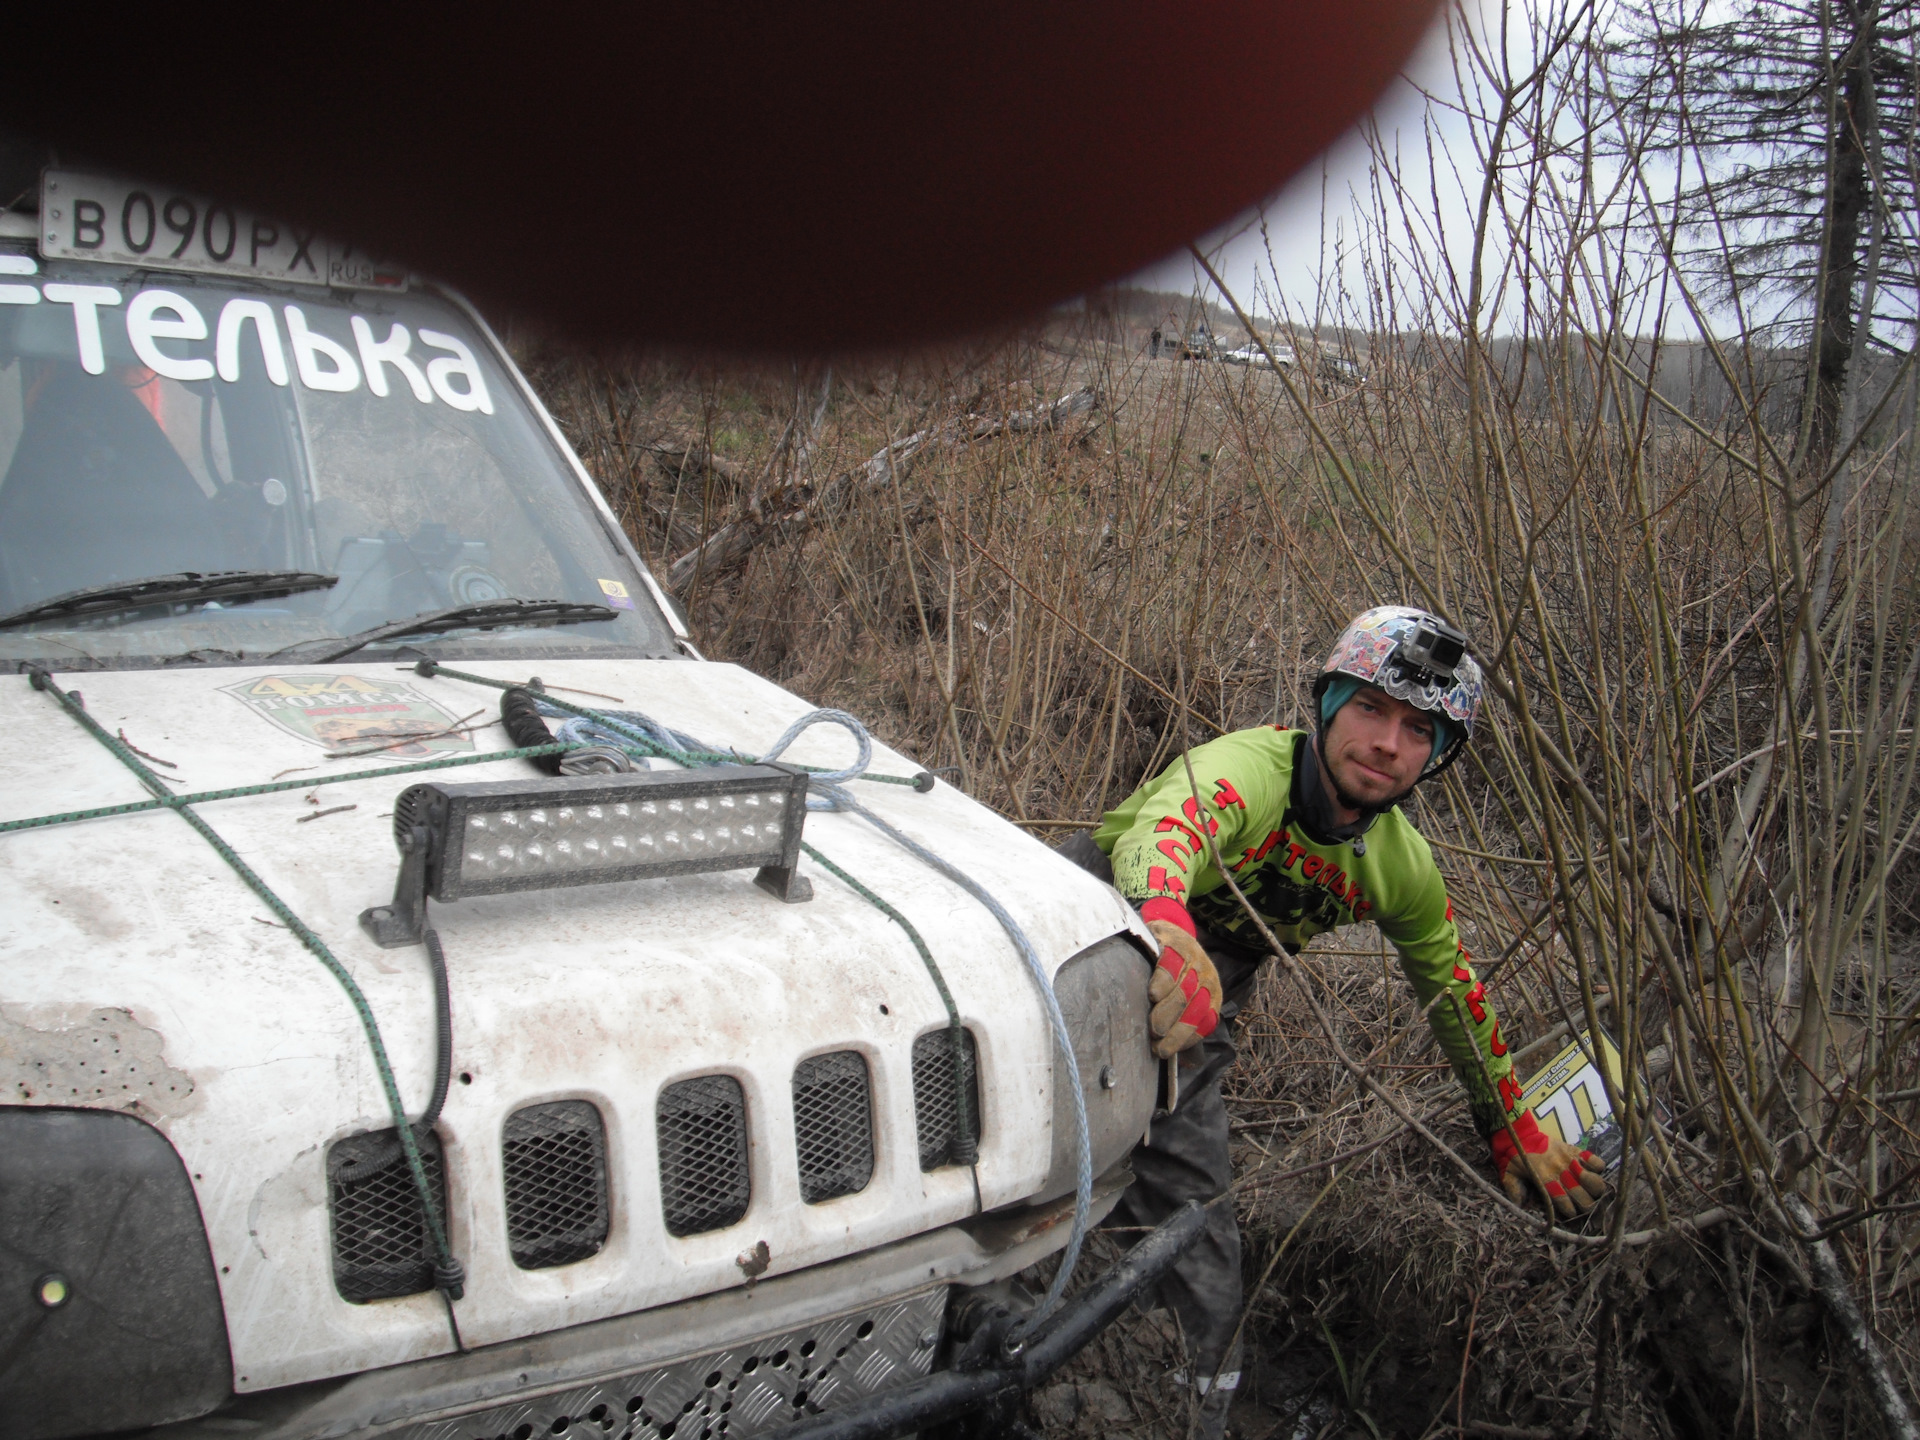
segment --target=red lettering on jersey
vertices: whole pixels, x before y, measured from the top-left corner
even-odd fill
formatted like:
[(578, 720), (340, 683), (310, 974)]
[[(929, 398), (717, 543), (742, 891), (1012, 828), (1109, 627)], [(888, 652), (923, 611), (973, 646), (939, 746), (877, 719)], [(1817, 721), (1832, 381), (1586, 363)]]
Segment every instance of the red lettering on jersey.
[(1248, 847), (1241, 860), (1234, 868), (1239, 869), (1250, 863), (1257, 863), (1265, 859), (1275, 845), (1286, 838), (1285, 831), (1270, 831), (1258, 847)]
[(1182, 805), (1182, 812), (1191, 824), (1198, 827), (1204, 824), (1207, 835), (1218, 836), (1218, 822), (1210, 815), (1202, 817), (1197, 800), (1190, 796)]
[(1187, 852), (1176, 839), (1169, 838), (1159, 841), (1156, 848), (1171, 860), (1183, 872), (1187, 868), (1186, 863)]
[(1352, 912), (1356, 921), (1363, 919), (1366, 913), (1375, 907), (1370, 900), (1362, 900), (1354, 907)]
[(1472, 984), (1474, 977), (1471, 972), (1456, 961), (1453, 968), (1453, 977), (1455, 981), (1464, 984)]
[(1185, 891), (1185, 884), (1178, 876), (1170, 876), (1164, 866), (1152, 866), (1149, 870), (1148, 882), (1150, 890), (1176, 898)]
[(1508, 1047), (1501, 1038), (1499, 1024), (1496, 1020), (1489, 1042), (1490, 1053), (1496, 1058), (1505, 1057), (1508, 1053)]
[(1452, 903), (1449, 896), (1446, 901), (1445, 916), (1445, 920), (1450, 923), (1454, 921), (1454, 913)]
[(1156, 833), (1176, 831), (1187, 837), (1188, 844), (1191, 852), (1197, 855), (1204, 854), (1206, 849), (1204, 841), (1191, 829), (1178, 819), (1169, 816), (1163, 817), (1156, 827)]
[(1498, 1083), (1499, 1097), (1505, 1108), (1511, 1112), (1519, 1109), (1523, 1096), (1522, 1088), (1516, 1079), (1510, 1074), (1500, 1078)]
[(1212, 799), (1216, 808), (1223, 809), (1230, 805), (1237, 805), (1244, 811), (1247, 806), (1227, 778), (1221, 777), (1216, 780), (1217, 789)]
[(1345, 889), (1345, 873), (1330, 861), (1323, 871), (1319, 883), (1337, 898), (1343, 898)]
[(1350, 879), (1346, 902), (1356, 915), (1363, 904), (1361, 887)]
[(1463, 998), (1475, 1024), (1484, 1023), (1487, 1017), (1484, 984), (1477, 982)]
[(1311, 880), (1315, 878), (1326, 863), (1320, 856), (1308, 855), (1301, 864), (1301, 874), (1304, 879)]
[(1298, 859), (1304, 852), (1304, 847), (1298, 844), (1289, 844), (1287, 857), (1282, 868), (1292, 869)]

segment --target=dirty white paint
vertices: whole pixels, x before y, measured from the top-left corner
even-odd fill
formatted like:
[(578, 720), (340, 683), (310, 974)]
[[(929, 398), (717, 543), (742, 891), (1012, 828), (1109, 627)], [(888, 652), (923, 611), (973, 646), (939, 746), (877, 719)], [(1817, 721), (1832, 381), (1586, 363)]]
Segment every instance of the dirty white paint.
[[(975, 1208), (966, 1171), (919, 1172), (909, 1068), (912, 1041), (945, 1021), (938, 995), (903, 932), (804, 858), (816, 898), (786, 906), (754, 887), (747, 871), (469, 899), (433, 909), (452, 977), (455, 1076), (443, 1115), (454, 1247), (470, 1279), (457, 1313), (467, 1343), (483, 1345), (646, 1308), (744, 1283), (737, 1257), (764, 1242), (776, 1275), (959, 1220)], [(333, 1139), (390, 1123), (360, 1024), (341, 987), (179, 817), (162, 812), (0, 835), (0, 1049), (9, 1103), (98, 1104), (131, 1109), (164, 1129), (193, 1176), (222, 1289), (239, 1389), (254, 1390), (412, 1360), (451, 1348), (438, 1295), (350, 1306), (332, 1285), (324, 1158)], [(256, 671), (210, 669), (65, 675), (103, 725), (169, 761), (190, 791), (259, 783), (298, 765), (313, 788), (206, 804), (201, 813), (332, 948), (362, 986), (378, 1017), (409, 1113), (425, 1106), (434, 1062), (431, 987), (422, 951), (377, 949), (356, 924), (359, 911), (390, 899), (397, 866), (388, 812), (412, 774), (336, 785), (326, 777), (380, 762), (319, 760), (316, 750), (219, 691)], [(980, 1048), (984, 1087), (980, 1187), (989, 1208), (1033, 1194), (1051, 1151), (1052, 1055), (1039, 998), (1009, 940), (982, 907), (853, 816), (811, 815), (806, 838), (909, 916), (931, 945)], [(1115, 894), (959, 792), (859, 784), (862, 799), (995, 890), (1053, 966), (1138, 920)], [(599, 1256), (554, 1270), (519, 1271), (507, 1253), (499, 1144), (505, 1117), (526, 1104), (573, 1096), (593, 1101), (608, 1124), (613, 1235)], [(676, 1240), (662, 1225), (653, 1119), (659, 1089), (681, 1077), (718, 1071), (736, 1075), (749, 1097), (753, 1204), (738, 1226)], [(808, 705), (739, 667), (674, 661), (546, 661), (462, 665), (464, 669), (613, 694), (679, 730), (757, 755)], [(0, 728), (17, 739), (0, 758), (0, 811), (13, 818), (146, 798), (134, 776), (22, 677), (0, 677)], [(872, 1067), (878, 1145), (874, 1180), (862, 1193), (813, 1206), (799, 1200), (790, 1076), (809, 1054), (858, 1048)], [(76, 1097), (18, 1086), (18, 1074), (80, 1073), (95, 1036), (114, 1036), (135, 1072), (175, 1090)], [(408, 680), (454, 714), (496, 709), (499, 694), (447, 678)], [(821, 726), (784, 758), (821, 765), (845, 764), (852, 741)], [(447, 782), (538, 778), (525, 761), (506, 761), (433, 774)], [(914, 762), (876, 746), (874, 770), (911, 775)], [(393, 676), (390, 663), (369, 661), (314, 669)], [(498, 726), (476, 736), (482, 751), (509, 746)], [(299, 824), (301, 816), (347, 804), (357, 808)]]

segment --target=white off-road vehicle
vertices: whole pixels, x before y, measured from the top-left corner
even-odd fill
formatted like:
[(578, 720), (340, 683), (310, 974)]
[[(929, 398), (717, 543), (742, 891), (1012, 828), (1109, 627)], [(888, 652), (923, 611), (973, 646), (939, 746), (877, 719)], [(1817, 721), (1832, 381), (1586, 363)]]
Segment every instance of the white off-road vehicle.
[[(493, 333), (459, 297), (294, 227), (149, 185), (49, 170), (34, 210), (0, 213), (0, 979), (0, 1438), (30, 1440), (152, 1428), (167, 1437), (740, 1439), (792, 1424), (876, 1433), (924, 1424), (1059, 1355), (1123, 1304), (1151, 1255), (1024, 1331), (1004, 1283), (1110, 1209), (1157, 1099), (1144, 1018), (1151, 940), (1117, 894), (884, 745), (856, 778), (847, 730), (818, 725), (758, 764), (810, 705), (751, 672), (702, 660), (593, 483)], [(1044, 977), (1070, 1033), (1087, 1121), (1082, 1135)]]

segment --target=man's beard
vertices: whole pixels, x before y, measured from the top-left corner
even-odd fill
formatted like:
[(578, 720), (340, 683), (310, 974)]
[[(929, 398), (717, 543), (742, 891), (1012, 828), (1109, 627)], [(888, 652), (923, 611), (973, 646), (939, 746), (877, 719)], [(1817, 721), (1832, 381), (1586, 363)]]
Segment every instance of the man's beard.
[(1398, 793), (1379, 801), (1372, 801), (1353, 795), (1342, 785), (1330, 760), (1326, 758), (1323, 750), (1322, 759), (1325, 776), (1337, 802), (1344, 809), (1358, 812), (1363, 815), (1383, 813), (1404, 801), (1410, 795), (1417, 784), (1417, 780)]
[(1329, 777), (1336, 801), (1343, 810), (1365, 813), (1372, 810), (1388, 808), (1388, 805), (1376, 805), (1362, 798), (1351, 794), (1333, 776), (1329, 766)]

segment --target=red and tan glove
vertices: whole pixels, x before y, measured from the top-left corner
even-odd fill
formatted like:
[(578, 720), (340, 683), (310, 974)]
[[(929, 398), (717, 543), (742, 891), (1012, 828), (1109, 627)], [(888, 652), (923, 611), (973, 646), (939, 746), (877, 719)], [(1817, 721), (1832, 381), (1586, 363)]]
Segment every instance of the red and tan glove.
[(1150, 982), (1150, 1027), (1155, 1055), (1164, 1060), (1184, 1051), (1212, 1033), (1218, 1023), (1223, 991), (1216, 969), (1197, 940), (1191, 919), (1176, 901), (1155, 898), (1142, 907), (1142, 914), (1162, 950)]
[(1514, 1143), (1506, 1130), (1495, 1132), (1490, 1141), (1498, 1174), (1508, 1195), (1518, 1204), (1528, 1204), (1524, 1175), (1548, 1196), (1560, 1218), (1571, 1218), (1578, 1212), (1588, 1211), (1607, 1191), (1603, 1163), (1598, 1156), (1546, 1135), (1530, 1110), (1522, 1113), (1512, 1125), (1525, 1153), (1525, 1167), (1514, 1166)]

